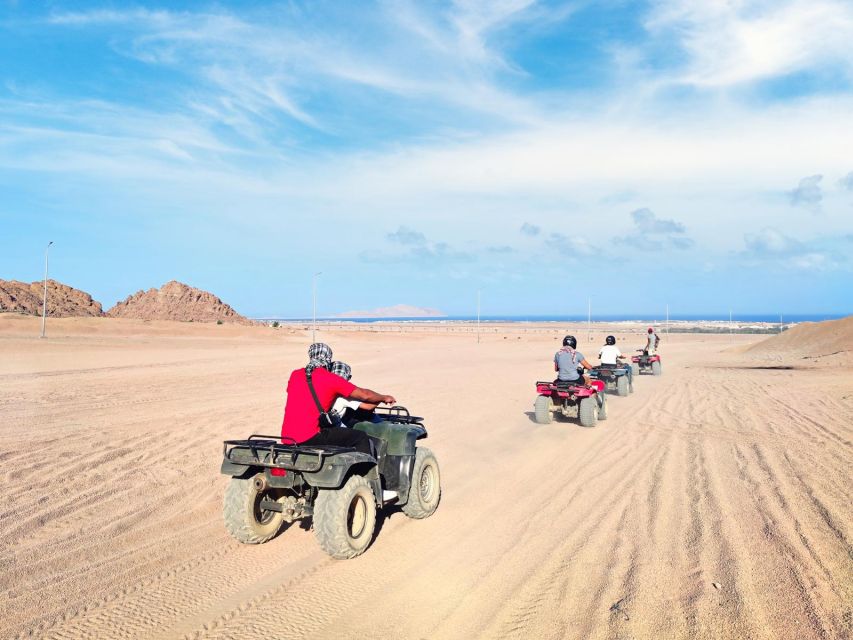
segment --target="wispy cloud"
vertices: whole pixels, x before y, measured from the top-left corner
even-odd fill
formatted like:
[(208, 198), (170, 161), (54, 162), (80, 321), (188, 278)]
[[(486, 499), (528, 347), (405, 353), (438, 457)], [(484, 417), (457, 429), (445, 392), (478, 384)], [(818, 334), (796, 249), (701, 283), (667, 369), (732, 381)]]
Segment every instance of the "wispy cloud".
[(802, 0), (711, 2), (699, 0), (663, 0), (655, 3), (655, 8), (645, 24), (652, 33), (672, 38), (679, 42), (687, 58), (687, 64), (676, 72), (675, 77), (679, 82), (705, 87), (720, 87), (733, 86), (808, 70), (824, 70), (829, 64), (842, 65), (849, 73), (853, 68), (853, 56), (849, 44), (853, 36), (853, 4), (839, 0)]
[(400, 226), (397, 230), (387, 235), (387, 237), (392, 243), (396, 243), (404, 245), (426, 245), (426, 236), (422, 233), (404, 226)]
[(520, 230), (521, 233), (529, 237), (535, 237), (539, 235), (541, 230), (539, 226), (526, 222), (524, 222), (521, 227)]
[(446, 242), (442, 241), (433, 242), (428, 240), (425, 234), (405, 226), (400, 226), (397, 230), (386, 235), (391, 246), (361, 252), (359, 257), (365, 263), (407, 263), (427, 265), (433, 268), (437, 268), (457, 263), (473, 262), (476, 258), (474, 253), (457, 249)]
[(683, 224), (670, 219), (658, 218), (649, 208), (642, 208), (631, 212), (634, 230), (627, 235), (616, 238), (616, 242), (644, 251), (659, 251), (665, 249), (687, 249), (693, 246), (693, 240), (686, 235), (686, 228)]
[(570, 236), (560, 233), (552, 233), (547, 238), (545, 242), (548, 247), (553, 251), (567, 258), (577, 261), (589, 256), (594, 255), (597, 251), (594, 245), (587, 239), (581, 236)]
[(815, 211), (819, 210), (823, 196), (820, 184), (822, 180), (823, 176), (818, 174), (802, 178), (797, 187), (788, 193), (790, 202), (792, 206), (802, 206)]
[(747, 264), (755, 265), (760, 264), (771, 265), (775, 268), (809, 271), (830, 271), (838, 269), (849, 263), (844, 253), (838, 251), (838, 239), (819, 239), (808, 242), (793, 238), (772, 227), (766, 227), (757, 232), (744, 235), (745, 250), (741, 255)]

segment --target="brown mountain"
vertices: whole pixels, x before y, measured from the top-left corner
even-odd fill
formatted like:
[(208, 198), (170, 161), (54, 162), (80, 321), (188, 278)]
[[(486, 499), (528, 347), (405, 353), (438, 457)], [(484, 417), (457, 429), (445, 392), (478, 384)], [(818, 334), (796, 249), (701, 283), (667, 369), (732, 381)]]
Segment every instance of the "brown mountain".
[(105, 314), (110, 317), (150, 320), (165, 320), (203, 322), (214, 322), (219, 321), (233, 323), (247, 324), (252, 323), (213, 294), (176, 281), (170, 281), (157, 290), (153, 288), (147, 291), (140, 291), (119, 302)]
[[(102, 305), (85, 292), (53, 280), (47, 280), (48, 297), (47, 312), (50, 317), (97, 316), (103, 315)], [(16, 312), (37, 315), (41, 315), (44, 289), (43, 281), (28, 283), (12, 280), (0, 280), (0, 312)]]

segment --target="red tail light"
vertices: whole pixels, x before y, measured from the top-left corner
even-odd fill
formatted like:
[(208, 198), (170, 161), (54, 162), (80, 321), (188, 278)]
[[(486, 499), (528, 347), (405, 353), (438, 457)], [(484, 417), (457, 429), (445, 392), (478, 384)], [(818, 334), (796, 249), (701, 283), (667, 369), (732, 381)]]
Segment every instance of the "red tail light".
[(270, 472), (272, 476), (282, 477), (287, 475), (287, 473), (286, 469), (280, 468), (271, 468)]

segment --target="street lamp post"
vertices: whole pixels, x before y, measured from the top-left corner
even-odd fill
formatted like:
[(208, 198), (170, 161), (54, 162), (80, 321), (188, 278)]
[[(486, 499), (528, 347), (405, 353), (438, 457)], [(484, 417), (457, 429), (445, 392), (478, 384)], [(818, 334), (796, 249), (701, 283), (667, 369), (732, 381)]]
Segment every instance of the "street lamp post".
[(312, 343), (316, 342), (316, 280), (318, 276), (322, 275), (322, 272), (318, 272), (313, 274), (312, 281), (312, 305), (313, 309), (312, 334)]
[(480, 344), (480, 320), (481, 298), (481, 292), (482, 291), (478, 290), (477, 295), (477, 343)]
[(47, 299), (47, 290), (48, 268), (48, 262), (49, 248), (54, 242), (50, 241), (45, 250), (45, 270), (44, 281), (43, 304), (43, 308), (41, 332), (40, 338), (45, 338), (46, 321)]

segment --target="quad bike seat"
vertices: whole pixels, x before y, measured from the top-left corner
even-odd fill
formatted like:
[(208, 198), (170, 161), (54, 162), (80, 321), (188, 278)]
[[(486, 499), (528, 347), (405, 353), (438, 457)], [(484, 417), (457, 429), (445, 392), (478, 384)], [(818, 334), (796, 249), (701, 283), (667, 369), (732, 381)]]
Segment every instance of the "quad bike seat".
[(562, 389), (567, 389), (573, 387), (581, 387), (586, 386), (582, 379), (579, 379), (574, 381), (566, 381), (556, 380), (554, 383), (555, 386)]

